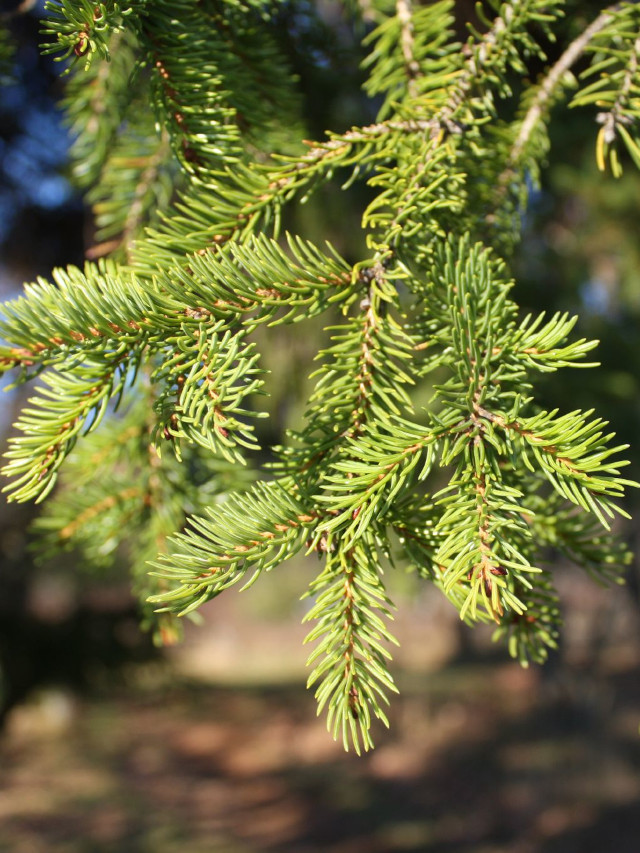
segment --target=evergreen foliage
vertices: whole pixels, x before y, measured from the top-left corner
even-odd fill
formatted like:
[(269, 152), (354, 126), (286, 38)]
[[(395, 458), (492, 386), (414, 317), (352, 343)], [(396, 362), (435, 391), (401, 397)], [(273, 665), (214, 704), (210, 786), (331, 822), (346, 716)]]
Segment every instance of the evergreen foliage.
[[(373, 0), (341, 9), (341, 24), (363, 35), (365, 90), (379, 110), (375, 121), (306, 143), (295, 76), (288, 63), (300, 24), (293, 6), (256, 0), (135, 0), (127, 4), (63, 0), (47, 3), (43, 49), (68, 62), (66, 112), (74, 137), (73, 172), (94, 208), (98, 240), (84, 269), (57, 270), (2, 308), (0, 366), (20, 383), (41, 376), (40, 388), (19, 419), (4, 470), (12, 500), (50, 499), (39, 525), (49, 547), (73, 547), (101, 566), (126, 549), (149, 624), (164, 643), (176, 639), (178, 620), (237, 582), (246, 587), (299, 551), (317, 552), (323, 567), (309, 590), (313, 673), (309, 677), (333, 734), (358, 751), (372, 747), (371, 720), (387, 721), (384, 708), (395, 686), (389, 670), (392, 606), (384, 587), (384, 569), (407, 565), (442, 591), (466, 622), (489, 621), (521, 664), (541, 662), (556, 644), (560, 615), (551, 573), (543, 565), (552, 547), (603, 581), (618, 580), (630, 555), (610, 530), (629, 482), (607, 424), (591, 412), (546, 410), (537, 391), (539, 375), (565, 368), (587, 368), (595, 342), (572, 337), (575, 316), (519, 316), (509, 270), (529, 192), (547, 153), (550, 109), (563, 104), (593, 111), (598, 165), (618, 178), (629, 161), (640, 165), (640, 7), (629, 1), (604, 10), (570, 40), (534, 82), (525, 82), (546, 62), (543, 48), (562, 32), (563, 1), (523, 0), (486, 3), (461, 43), (451, 0), (420, 6), (408, 0)], [(257, 326), (298, 323), (324, 316), (327, 334), (303, 421), (260, 469), (257, 395), (270, 392), (255, 336)], [(369, 200), (362, 213), (364, 255), (351, 260), (298, 234), (282, 234), (282, 216), (332, 179), (368, 185)], [(304, 4), (300, 16), (320, 14)]]

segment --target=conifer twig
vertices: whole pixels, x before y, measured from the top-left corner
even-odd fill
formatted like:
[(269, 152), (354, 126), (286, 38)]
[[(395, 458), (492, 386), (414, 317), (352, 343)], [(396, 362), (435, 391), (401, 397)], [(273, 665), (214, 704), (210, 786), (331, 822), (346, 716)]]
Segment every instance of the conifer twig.
[(581, 56), (594, 37), (612, 21), (616, 7), (613, 6), (603, 12), (579, 35), (573, 41), (543, 78), (537, 89), (536, 94), (522, 122), (517, 136), (509, 152), (507, 166), (499, 176), (497, 182), (498, 191), (502, 192), (514, 176), (516, 167), (520, 160), (531, 135), (542, 118), (549, 102), (564, 76)]

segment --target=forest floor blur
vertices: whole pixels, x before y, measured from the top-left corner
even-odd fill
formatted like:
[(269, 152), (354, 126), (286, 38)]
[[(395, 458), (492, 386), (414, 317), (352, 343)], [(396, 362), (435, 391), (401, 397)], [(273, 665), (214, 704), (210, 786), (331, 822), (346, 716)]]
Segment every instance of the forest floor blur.
[(0, 746), (0, 850), (12, 853), (254, 853), (271, 850), (286, 853), (401, 853), (637, 853), (640, 848), (640, 619), (627, 590), (602, 591), (569, 570), (561, 582), (570, 593), (562, 656), (544, 668), (521, 669), (482, 635), (469, 648), (466, 634), (432, 596), (399, 612), (395, 628), (402, 643), (394, 670), (402, 695), (392, 698), (391, 730), (375, 729), (376, 751), (359, 758), (332, 741), (315, 712), (313, 696), (304, 690), (302, 628), (233, 611), (233, 605), (215, 602), (208, 612), (208, 626), (188, 635), (187, 642), (165, 661), (132, 666), (81, 696), (61, 687), (44, 688), (11, 712)]

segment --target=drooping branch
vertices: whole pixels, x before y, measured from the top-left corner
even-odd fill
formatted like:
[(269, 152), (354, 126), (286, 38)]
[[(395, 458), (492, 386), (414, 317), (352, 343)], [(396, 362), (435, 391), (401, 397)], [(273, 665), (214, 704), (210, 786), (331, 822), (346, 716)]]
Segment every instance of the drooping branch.
[[(600, 14), (569, 46), (546, 74), (541, 82), (522, 122), (517, 136), (508, 155), (507, 165), (497, 179), (497, 194), (501, 198), (514, 177), (532, 134), (543, 119), (549, 108), (552, 99), (567, 72), (573, 67), (595, 36), (613, 21), (615, 6)], [(498, 198), (496, 206), (500, 203)]]

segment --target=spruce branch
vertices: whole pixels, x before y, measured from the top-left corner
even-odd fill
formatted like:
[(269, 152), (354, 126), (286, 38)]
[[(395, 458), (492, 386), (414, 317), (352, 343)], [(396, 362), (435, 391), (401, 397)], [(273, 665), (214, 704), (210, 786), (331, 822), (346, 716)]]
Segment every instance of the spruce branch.
[(606, 516), (613, 517), (615, 511), (626, 516), (625, 511), (609, 498), (620, 498), (626, 486), (637, 484), (619, 477), (620, 468), (629, 464), (625, 461), (614, 461), (609, 458), (629, 446), (625, 445), (610, 447), (609, 443), (615, 434), (604, 434), (603, 430), (607, 424), (599, 418), (588, 422), (587, 417), (590, 413), (573, 412), (557, 417), (557, 410), (539, 413), (529, 418), (511, 421), (480, 408), (479, 415), (489, 420), (506, 432), (521, 439), (518, 443), (524, 464), (532, 471), (533, 467), (529, 454), (530, 450), (553, 487), (565, 498), (594, 513), (606, 529), (610, 528)]
[(437, 430), (425, 432), (418, 425), (396, 418), (391, 421), (388, 431), (370, 429), (366, 437), (346, 445), (321, 482), (324, 492), (318, 495), (318, 500), (332, 509), (333, 515), (323, 528), (327, 531), (340, 530), (345, 547), (349, 547), (379, 518), (383, 519), (400, 495), (407, 492), (414, 484), (414, 471), (422, 464), (416, 479), (424, 480), (433, 467), (439, 435)]
[(255, 345), (246, 343), (240, 334), (233, 335), (225, 326), (225, 322), (219, 322), (208, 328), (202, 325), (180, 339), (177, 351), (169, 355), (152, 373), (152, 381), (162, 388), (154, 407), (160, 416), (151, 434), (154, 444), (162, 444), (162, 438), (171, 440), (174, 450), (180, 459), (180, 440), (198, 443), (215, 455), (242, 464), (245, 460), (239, 448), (254, 450), (258, 448), (251, 426), (242, 419), (256, 414), (242, 405), (246, 398), (258, 391), (263, 383), (258, 377), (263, 372), (256, 366), (259, 356), (255, 351)]
[(637, 95), (640, 90), (638, 70), (640, 57), (640, 36), (634, 42), (629, 57), (628, 65), (623, 75), (620, 87), (612, 106), (605, 112), (598, 114), (597, 121), (602, 125), (596, 144), (596, 154), (599, 169), (604, 172), (607, 154), (610, 155), (612, 169), (614, 176), (619, 177), (622, 171), (613, 146), (617, 134), (621, 135), (631, 153), (635, 153), (638, 160), (638, 146), (631, 137), (624, 125), (632, 123), (633, 118), (637, 118), (637, 108), (635, 116), (630, 112), (628, 102), (633, 94)]
[(534, 97), (520, 126), (518, 134), (509, 153), (508, 168), (499, 178), (499, 185), (509, 182), (510, 173), (520, 161), (526, 149), (527, 144), (537, 125), (541, 122), (558, 87), (562, 82), (567, 72), (574, 66), (596, 34), (609, 25), (612, 20), (614, 7), (599, 14), (584, 31), (577, 36), (544, 77), (538, 86)]
[[(308, 21), (279, 15), (277, 6), (170, 0), (128, 6), (59, 0), (47, 26), (56, 51), (84, 58), (71, 64), (65, 106), (75, 136), (74, 171), (95, 209), (98, 242), (85, 269), (57, 270), (2, 307), (0, 373), (16, 370), (16, 383), (42, 375), (43, 388), (22, 416), (5, 465), (14, 499), (43, 498), (61, 480), (40, 526), (49, 545), (78, 549), (86, 561), (105, 568), (126, 554), (148, 623), (164, 643), (177, 637), (179, 620), (235, 584), (245, 587), (306, 547), (322, 558), (323, 568), (311, 587), (312, 683), (331, 732), (359, 752), (372, 747), (372, 721), (387, 722), (385, 706), (395, 687), (388, 669), (391, 608), (382, 570), (403, 563), (442, 592), (466, 622), (489, 621), (521, 664), (542, 660), (556, 643), (561, 612), (547, 566), (551, 552), (563, 553), (601, 581), (618, 580), (629, 557), (608, 527), (630, 485), (606, 422), (590, 412), (547, 410), (539, 403), (540, 374), (586, 366), (596, 342), (575, 336), (575, 318), (564, 312), (521, 316), (507, 269), (513, 254), (529, 175), (535, 182), (548, 147), (551, 110), (579, 57), (591, 61), (572, 104), (597, 107), (601, 115), (597, 155), (618, 173), (617, 143), (640, 164), (637, 4), (621, 4), (598, 15), (515, 105), (511, 85), (545, 60), (540, 35), (553, 40), (564, 3), (533, 0), (491, 3), (463, 46), (456, 41), (451, 0), (420, 6), (405, 0), (361, 5), (356, 14), (374, 24), (364, 39), (364, 90), (380, 109), (375, 120), (302, 143), (302, 112), (287, 53), (298, 63)], [(307, 403), (270, 464), (255, 452), (262, 442), (257, 396), (277, 385), (259, 365), (265, 328), (314, 321), (304, 351), (322, 333)], [(297, 232), (317, 230), (317, 209), (303, 219), (290, 210), (337, 177), (347, 188), (365, 182), (360, 251), (346, 237), (344, 255)]]
[(476, 620), (488, 617), (499, 623), (506, 611), (522, 615), (528, 606), (517, 594), (518, 588), (530, 589), (533, 584), (526, 575), (540, 571), (528, 560), (526, 541), (531, 533), (522, 517), (521, 492), (500, 481), (493, 471), (489, 460), (482, 460), (472, 474), (460, 467), (443, 496), (437, 496), (437, 503), (445, 509), (436, 527), (436, 534), (442, 538), (433, 560), (442, 572), (442, 589), (458, 608), (462, 619)]
[[(502, 96), (511, 93), (504, 74), (509, 67), (521, 74), (526, 70), (515, 44), (519, 44), (527, 50), (543, 55), (540, 49), (527, 33), (526, 26), (533, 21), (546, 26), (558, 13), (559, 3), (543, 4), (536, 0), (525, 0), (520, 3), (503, 3), (493, 22), (481, 16), (488, 29), (484, 34), (472, 28), (472, 36), (462, 50), (463, 61), (442, 87), (435, 109), (432, 94), (425, 106), (431, 112), (430, 131), (419, 154), (415, 151), (411, 170), (400, 193), (392, 193), (397, 199), (396, 206), (373, 219), (365, 213), (364, 225), (384, 229), (376, 245), (389, 247), (424, 230), (424, 224), (415, 214), (420, 211), (421, 216), (432, 211), (437, 202), (431, 201), (435, 189), (440, 187), (448, 178), (446, 197), (455, 199), (461, 192), (461, 175), (457, 181), (451, 180), (455, 169), (453, 152), (457, 146), (456, 140), (474, 135), (477, 126), (494, 115), (494, 89)], [(443, 150), (443, 142), (451, 159), (444, 174), (439, 175), (436, 167)], [(441, 199), (438, 206), (456, 212), (456, 203), (447, 204)]]
[[(224, 80), (215, 61), (215, 55), (220, 49), (214, 28), (209, 25), (201, 8), (175, 0), (161, 0), (152, 16), (144, 16), (140, 30), (140, 39), (152, 70), (155, 96), (161, 108), (158, 113), (172, 142), (174, 151), (185, 171), (195, 174), (203, 170), (214, 168), (226, 159), (232, 162), (239, 157), (241, 149), (240, 132), (224, 86)], [(188, 42), (188, 52), (183, 49)]]
[(601, 125), (596, 141), (596, 160), (599, 170), (604, 171), (608, 160), (614, 177), (620, 177), (622, 169), (616, 146), (617, 138), (621, 139), (635, 163), (640, 165), (640, 146), (635, 129), (640, 118), (640, 77), (639, 73), (640, 43), (638, 32), (640, 25), (640, 14), (636, 3), (621, 3), (613, 9), (613, 15), (606, 28), (600, 31), (589, 45), (589, 50), (594, 56), (594, 60), (581, 76), (582, 80), (592, 80), (576, 93), (570, 106), (595, 106), (600, 108), (595, 120)]
[(586, 50), (596, 35), (604, 29), (612, 22), (616, 7), (610, 7), (595, 18), (570, 44), (533, 90), (533, 98), (528, 94), (529, 102), (525, 114), (519, 126), (517, 135), (509, 151), (506, 165), (497, 178), (492, 206), (493, 212), (487, 215), (487, 222), (495, 223), (498, 211), (504, 204), (505, 197), (518, 174), (524, 174), (534, 160), (532, 156), (527, 156), (532, 140), (548, 115), (559, 90), (566, 82), (567, 75)]
[(115, 275), (113, 266), (87, 264), (83, 272), (73, 267), (53, 272), (55, 285), (43, 280), (25, 288), (26, 295), (4, 305), (5, 319), (0, 321), (0, 329), (10, 345), (0, 348), (0, 367), (5, 371), (14, 367), (55, 364), (77, 354), (90, 352), (94, 358), (112, 358), (112, 353), (149, 347), (153, 350), (163, 349), (172, 333), (179, 337), (185, 327), (197, 326), (204, 321), (214, 323), (221, 319), (238, 323), (271, 323), (294, 322), (301, 317), (321, 313), (336, 303), (350, 304), (357, 296), (357, 273), (329, 246), (327, 255), (306, 241), (292, 238), (288, 241), (292, 258), (274, 241), (257, 237), (244, 246), (233, 244), (216, 255), (193, 255), (186, 269), (182, 264), (150, 282), (130, 274), (121, 279)]
[(80, 435), (97, 427), (105, 413), (110, 400), (116, 397), (116, 406), (129, 380), (129, 372), (135, 368), (135, 360), (125, 355), (115, 356), (107, 366), (89, 362), (70, 375), (53, 372), (44, 375), (44, 387), (38, 396), (29, 401), (31, 407), (24, 410), (16, 426), (24, 435), (9, 438), (10, 449), (6, 453), (7, 463), (3, 469), (4, 475), (14, 480), (2, 490), (9, 491), (9, 500), (25, 501), (31, 499), (42, 501), (55, 485), (58, 469)]
[(60, 53), (56, 60), (72, 59), (77, 62), (83, 59), (85, 68), (98, 56), (103, 59), (109, 59), (109, 44), (111, 36), (124, 28), (127, 17), (135, 16), (135, 6), (110, 1), (97, 3), (92, 0), (46, 0), (45, 11), (49, 14), (44, 20), (43, 34), (50, 37), (50, 42), (42, 47), (42, 53)]
[(310, 587), (309, 593), (317, 598), (304, 620), (317, 620), (316, 626), (308, 635), (305, 642), (319, 641), (309, 658), (308, 665), (315, 664), (307, 683), (309, 687), (318, 684), (315, 695), (318, 702), (318, 714), (327, 707), (327, 727), (336, 740), (340, 735), (346, 750), (351, 744), (358, 755), (374, 746), (370, 732), (372, 717), (379, 718), (388, 728), (389, 722), (382, 706), (388, 705), (387, 692), (398, 692), (386, 665), (391, 656), (385, 644), (397, 642), (389, 632), (385, 620), (391, 619), (391, 606), (380, 577), (379, 558), (373, 537), (369, 536), (348, 548), (329, 536), (326, 542), (326, 564), (323, 571)]
[(213, 251), (231, 241), (244, 242), (257, 231), (269, 228), (276, 237), (280, 231), (282, 208), (297, 197), (307, 200), (316, 188), (332, 178), (336, 170), (353, 168), (356, 174), (365, 173), (396, 158), (396, 147), (403, 138), (423, 135), (431, 131), (432, 124), (429, 120), (413, 119), (389, 119), (349, 130), (341, 134), (329, 133), (326, 141), (304, 141), (306, 152), (296, 155), (280, 155), (277, 163), (255, 163), (250, 166), (239, 165), (229, 172), (212, 173), (202, 187), (194, 188), (177, 207), (180, 216), (166, 220), (161, 226), (150, 229), (146, 240), (140, 242), (134, 251), (133, 266), (137, 273), (153, 275), (159, 266), (173, 265), (177, 254)]
[(248, 492), (231, 495), (224, 503), (207, 509), (207, 517), (191, 517), (187, 531), (176, 536), (171, 540), (178, 549), (159, 557), (152, 574), (174, 584), (173, 588), (149, 599), (163, 609), (184, 615), (243, 579), (249, 570), (253, 573), (243, 588), (253, 583), (263, 571), (267, 571), (297, 553), (304, 543), (304, 533), (317, 520), (294, 495), (291, 481), (258, 483)]

